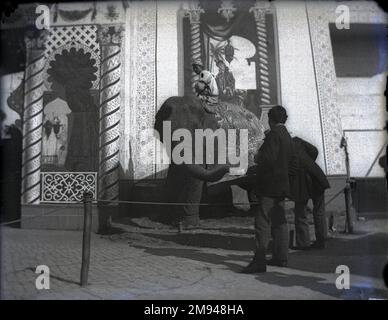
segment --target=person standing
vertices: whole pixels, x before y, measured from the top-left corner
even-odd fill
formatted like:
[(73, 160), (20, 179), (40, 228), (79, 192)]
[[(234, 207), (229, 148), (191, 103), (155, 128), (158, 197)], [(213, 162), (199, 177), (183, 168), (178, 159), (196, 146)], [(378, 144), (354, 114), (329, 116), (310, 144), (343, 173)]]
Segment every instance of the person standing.
[[(255, 217), (255, 252), (253, 260), (240, 272), (245, 273), (257, 273), (266, 272), (267, 264), (286, 267), (288, 262), (288, 252), (289, 240), (288, 229), (284, 205), (285, 198), (290, 196), (290, 176), (294, 174), (294, 164), (295, 158), (292, 139), (285, 125), (288, 116), (284, 107), (280, 106), (275, 106), (268, 112), (268, 118), (270, 130), (266, 135), (264, 142), (255, 157), (257, 167), (254, 190), (254, 198), (255, 204), (252, 204), (251, 209), (254, 213)], [(273, 255), (270, 261), (266, 262), (266, 253), (271, 233), (273, 241)]]
[[(317, 147), (298, 137), (294, 137), (293, 140), (298, 163), (298, 173), (292, 181), (292, 198), (296, 204), (294, 209), (295, 215), (296, 248), (301, 250), (312, 249), (321, 249), (325, 248), (325, 240), (327, 237), (327, 224), (325, 210), (324, 193), (330, 186), (326, 176), (320, 167), (316, 163), (318, 152)], [(309, 199), (312, 199), (313, 205), (313, 215), (316, 241), (311, 245), (307, 213), (306, 207)]]

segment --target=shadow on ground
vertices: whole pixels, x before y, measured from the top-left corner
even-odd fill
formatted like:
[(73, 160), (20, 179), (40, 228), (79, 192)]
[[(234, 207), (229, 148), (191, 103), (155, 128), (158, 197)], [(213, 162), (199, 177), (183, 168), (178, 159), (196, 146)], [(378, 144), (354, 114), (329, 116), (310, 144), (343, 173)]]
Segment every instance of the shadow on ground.
[[(327, 246), (324, 250), (302, 251), (290, 251), (289, 258), (289, 268), (309, 272), (334, 274), (338, 265), (347, 265), (350, 269), (351, 275), (357, 275), (382, 279), (383, 268), (387, 261), (388, 253), (388, 233), (384, 230), (385, 220), (368, 218), (368, 224), (359, 223), (356, 229), (357, 233), (352, 235), (344, 234), (338, 234), (327, 242)], [(236, 270), (236, 264), (230, 263), (231, 257), (202, 252), (206, 248), (240, 251), (242, 256), (234, 256), (238, 261), (245, 257), (247, 262), (253, 254), (254, 246), (254, 234), (253, 229), (247, 227), (247, 221), (230, 218), (216, 222), (204, 220), (202, 222), (201, 229), (193, 231), (180, 233), (176, 232), (154, 232), (148, 233), (139, 229), (138, 233), (150, 239), (155, 239), (166, 242), (169, 248), (150, 248), (154, 245), (140, 243), (147, 250), (155, 250), (149, 252), (157, 256), (161, 251), (163, 255), (168, 255), (217, 264), (223, 264), (232, 270)], [(197, 247), (198, 250), (190, 248), (171, 248), (171, 244), (182, 246)]]
[(313, 291), (317, 291), (326, 295), (337, 298), (357, 300), (362, 298), (362, 300), (371, 298), (388, 299), (388, 291), (371, 287), (366, 283), (351, 284), (350, 289), (346, 290), (338, 290), (334, 284), (334, 283), (323, 278), (319, 277), (299, 275), (294, 275), (278, 272), (268, 272), (268, 273), (257, 276), (256, 279), (268, 284), (281, 286), (282, 287), (300, 287), (307, 288)]
[(300, 270), (321, 273), (333, 273), (339, 264), (347, 265), (350, 269), (351, 274), (374, 277), (378, 278), (382, 278), (383, 267), (387, 260), (388, 246), (388, 234), (382, 233), (373, 233), (354, 239), (348, 238), (335, 238), (327, 242), (327, 248), (323, 250), (305, 251), (296, 251), (290, 255), (290, 267)]
[(152, 255), (164, 257), (168, 256), (172, 256), (176, 257), (189, 259), (217, 265), (222, 265), (231, 270), (238, 273), (241, 269), (240, 265), (230, 261), (243, 261), (248, 263), (252, 257), (252, 254), (246, 255), (239, 255), (233, 254), (221, 255), (213, 253), (207, 253), (200, 250), (188, 248), (152, 248), (138, 245), (134, 245), (135, 248), (144, 250), (144, 252)]
[[(388, 235), (384, 233), (376, 233), (361, 236), (357, 238), (335, 238), (328, 241), (327, 248), (323, 250), (301, 251), (291, 251), (289, 255), (289, 268), (316, 273), (332, 273), (334, 274), (337, 266), (343, 264), (348, 266), (352, 275), (368, 276), (378, 278), (382, 278), (382, 274), (383, 268), (386, 262), (387, 252)], [(205, 233), (183, 234), (142, 234), (149, 237), (178, 244), (184, 246), (240, 251), (250, 253), (246, 256), (251, 258), (254, 247), (254, 243), (253, 238), (224, 235), (217, 235)], [(144, 249), (151, 250), (150, 253), (158, 255), (159, 251), (164, 254), (212, 263), (221, 264), (225, 261), (231, 259), (223, 256), (217, 256), (192, 249), (177, 249), (167, 248), (165, 249), (144, 247)], [(233, 256), (240, 260), (242, 256)], [(230, 267), (230, 263), (223, 263), (227, 266)]]
[[(335, 286), (333, 282), (326, 279), (321, 277), (290, 274), (277, 271), (271, 271), (264, 274), (255, 275), (255, 279), (261, 282), (282, 287), (300, 287), (309, 289), (335, 298), (350, 299), (359, 299), (380, 298), (388, 299), (388, 291), (371, 287), (366, 283), (352, 283), (350, 290), (338, 290)], [(249, 255), (240, 255), (232, 254), (222, 255), (211, 253), (206, 253), (202, 251), (194, 249), (174, 248), (151, 248), (143, 246), (134, 246), (135, 248), (140, 249), (149, 254), (162, 257), (171, 256), (209, 263), (223, 266), (232, 271), (238, 273), (242, 267), (232, 261), (239, 261), (247, 264), (253, 256)], [(292, 269), (299, 269), (291, 266)], [(333, 280), (334, 282), (334, 272), (333, 274)]]
[[(80, 282), (69, 279), (64, 278), (56, 275), (52, 273), (50, 273), (50, 280), (51, 278), (65, 283), (72, 284), (80, 285)], [(33, 267), (29, 267), (25, 269), (28, 270), (29, 270), (35, 273), (35, 269)]]
[(201, 247), (223, 249), (227, 250), (246, 251), (252, 251), (254, 248), (254, 243), (251, 238), (225, 235), (205, 233), (184, 233), (180, 234), (179, 233), (175, 234), (142, 234), (152, 238), (156, 238), (160, 240), (172, 242), (176, 243), (180, 245), (188, 246)]

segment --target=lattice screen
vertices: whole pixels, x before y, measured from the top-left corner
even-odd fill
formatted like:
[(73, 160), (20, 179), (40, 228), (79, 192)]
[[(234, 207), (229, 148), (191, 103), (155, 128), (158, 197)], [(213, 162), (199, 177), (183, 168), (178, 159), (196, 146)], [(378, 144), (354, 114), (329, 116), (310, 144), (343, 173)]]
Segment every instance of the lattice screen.
[(77, 50), (83, 48), (85, 52), (90, 52), (92, 56), (96, 61), (96, 65), (99, 70), (96, 72), (97, 78), (93, 83), (93, 88), (98, 88), (99, 81), (100, 53), (100, 48), (97, 42), (97, 25), (79, 25), (77, 26), (56, 26), (49, 29), (49, 34), (46, 42), (46, 46), (44, 54), (47, 60), (46, 59), (44, 78), (45, 86), (49, 89), (50, 85), (47, 81), (47, 71), (49, 64), (57, 53), (61, 53), (64, 49), (68, 49), (74, 46)]

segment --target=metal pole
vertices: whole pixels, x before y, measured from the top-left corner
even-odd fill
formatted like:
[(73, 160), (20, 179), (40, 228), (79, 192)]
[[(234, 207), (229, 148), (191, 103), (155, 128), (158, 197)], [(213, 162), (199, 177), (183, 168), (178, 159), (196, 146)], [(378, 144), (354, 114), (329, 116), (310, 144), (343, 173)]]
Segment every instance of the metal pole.
[(92, 215), (92, 198), (93, 196), (91, 192), (86, 191), (83, 196), (84, 196), (83, 203), (84, 201), (84, 220), (83, 233), (82, 254), (81, 277), (80, 281), (82, 286), (86, 286), (88, 281), (88, 277), (90, 258), (90, 243), (91, 237)]

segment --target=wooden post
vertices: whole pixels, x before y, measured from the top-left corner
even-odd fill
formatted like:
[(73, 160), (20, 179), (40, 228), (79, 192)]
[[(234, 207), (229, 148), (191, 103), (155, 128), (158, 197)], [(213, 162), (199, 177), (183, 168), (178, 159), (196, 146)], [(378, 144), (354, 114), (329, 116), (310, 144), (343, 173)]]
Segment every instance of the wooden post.
[(90, 242), (91, 238), (92, 216), (92, 198), (93, 196), (91, 192), (86, 191), (84, 194), (84, 200), (83, 198), (84, 206), (84, 220), (83, 233), (82, 254), (81, 277), (81, 286), (86, 286), (88, 281), (88, 277), (90, 258)]
[(351, 185), (349, 181), (347, 181), (346, 186), (344, 190), (345, 202), (346, 215), (345, 228), (345, 232), (352, 234), (354, 233), (354, 224), (355, 216), (354, 209), (352, 205)]
[(345, 232), (351, 233), (351, 235), (354, 231), (354, 227), (355, 213), (354, 211), (352, 198), (351, 189), (350, 166), (349, 155), (347, 147), (347, 142), (345, 136), (343, 136), (341, 140), (340, 147), (344, 149), (345, 155), (346, 171), (347, 175), (346, 184), (344, 191), (345, 203), (346, 215), (345, 228)]

